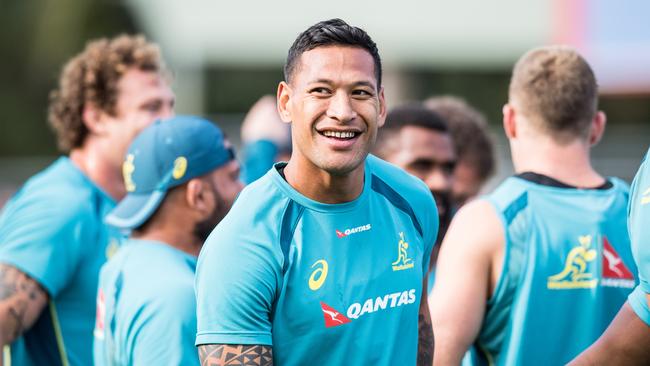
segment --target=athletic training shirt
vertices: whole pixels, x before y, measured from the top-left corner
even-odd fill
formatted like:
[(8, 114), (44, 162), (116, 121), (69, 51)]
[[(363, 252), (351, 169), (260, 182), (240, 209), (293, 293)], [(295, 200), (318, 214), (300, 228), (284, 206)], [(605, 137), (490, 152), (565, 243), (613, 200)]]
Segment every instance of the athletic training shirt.
[(121, 239), (120, 234), (104, 225), (102, 219), (115, 205), (114, 201), (90, 181), (68, 158), (62, 157), (45, 170), (30, 179), (26, 183), (7, 204), (0, 218), (0, 263), (12, 265), (36, 280), (49, 294), (50, 302), (32, 328), (11, 345), (11, 365), (92, 365), (92, 334), (95, 316), (95, 301), (99, 271), (110, 252), (117, 248)]
[(629, 210), (629, 217), (628, 226), (631, 239), (632, 250), (639, 272), (639, 277), (640, 283), (629, 297), (629, 303), (637, 315), (650, 326), (650, 310), (647, 303), (646, 294), (650, 293), (650, 236), (648, 232), (650, 221), (650, 167), (648, 161), (649, 151), (646, 155), (639, 170), (636, 175), (632, 186)]
[(274, 362), (278, 365), (411, 365), (416, 363), (418, 339), (418, 318), (423, 281), (438, 228), (437, 210), (432, 195), (424, 183), (400, 169), (373, 156), (366, 158), (364, 187), (361, 195), (353, 201), (340, 204), (324, 204), (310, 200), (293, 189), (282, 177), (276, 168), (271, 169), (266, 175), (244, 189), (230, 212), (209, 237), (199, 257), (196, 282), (198, 331), (196, 344), (227, 344), (272, 345)]
[(194, 274), (196, 266), (196, 257), (160, 242), (129, 239), (113, 258), (103, 266), (100, 277), (100, 286), (97, 302), (97, 319), (94, 350), (95, 365), (199, 365), (198, 353), (194, 343), (194, 337), (196, 333), (196, 305), (194, 293)]
[(625, 301), (635, 282), (633, 275), (635, 268), (631, 253), (625, 215), (628, 201), (628, 186), (620, 180), (611, 177), (603, 187), (591, 189), (579, 189), (567, 186), (548, 177), (532, 173), (525, 173), (519, 176), (508, 178), (487, 199), (495, 208), (503, 223), (506, 241), (502, 272), (492, 298), (488, 301), (485, 317), (477, 343), (479, 363), (502, 365), (564, 365), (593, 343), (604, 331)]

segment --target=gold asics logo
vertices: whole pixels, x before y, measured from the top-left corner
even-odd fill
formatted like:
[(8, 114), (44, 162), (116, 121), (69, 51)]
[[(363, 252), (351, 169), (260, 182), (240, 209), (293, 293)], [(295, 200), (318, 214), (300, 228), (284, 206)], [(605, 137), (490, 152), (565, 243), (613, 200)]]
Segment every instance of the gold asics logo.
[(124, 180), (125, 187), (128, 192), (135, 192), (136, 186), (132, 179), (132, 175), (135, 170), (134, 161), (134, 154), (128, 154), (126, 159), (123, 163), (122, 168), (122, 172)]
[(396, 260), (392, 263), (392, 267), (393, 271), (398, 271), (413, 268), (414, 264), (412, 259), (408, 257), (407, 249), (409, 248), (409, 244), (405, 241), (403, 232), (399, 232), (400, 239), (398, 243), (398, 256)]
[(174, 161), (173, 173), (172, 174), (174, 179), (180, 179), (185, 175), (187, 168), (187, 160), (185, 157), (181, 156)]
[(578, 237), (580, 244), (572, 249), (567, 256), (565, 263), (564, 269), (559, 273), (548, 277), (547, 287), (550, 289), (567, 289), (590, 288), (595, 288), (599, 279), (594, 279), (592, 273), (588, 272), (588, 267), (589, 263), (595, 260), (597, 256), (597, 249), (590, 249), (592, 242), (592, 235), (587, 235)]
[(116, 238), (111, 238), (105, 250), (106, 260), (111, 259), (114, 254), (116, 253), (119, 248), (120, 247), (119, 242)]
[(650, 203), (650, 188), (647, 189), (647, 190), (643, 192), (641, 199), (641, 205), (644, 205)]
[(327, 277), (328, 273), (328, 264), (326, 260), (320, 259), (315, 262), (311, 267), (312, 268), (319, 266), (311, 274), (308, 283), (310, 289), (314, 291), (318, 290), (324, 283)]

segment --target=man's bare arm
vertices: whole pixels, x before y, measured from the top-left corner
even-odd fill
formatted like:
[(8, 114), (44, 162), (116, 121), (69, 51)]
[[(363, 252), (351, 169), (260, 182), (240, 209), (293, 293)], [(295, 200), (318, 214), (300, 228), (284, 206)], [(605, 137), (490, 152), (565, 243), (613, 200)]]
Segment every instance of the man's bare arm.
[(593, 365), (646, 365), (650, 364), (650, 327), (639, 318), (627, 302), (626, 302), (605, 332), (594, 344), (581, 354), (569, 364), (570, 366)]
[(11, 344), (17, 338), (26, 330), (30, 328), (38, 318), (48, 301), (48, 296), (45, 290), (34, 280), (19, 270), (10, 265), (0, 264), (0, 346)]
[(203, 345), (199, 346), (199, 355), (202, 366), (223, 366), (227, 365), (238, 366), (250, 365), (261, 366), (273, 366), (272, 346), (256, 345), (238, 345), (216, 344), (210, 345)]
[(433, 361), (434, 347), (434, 336), (428, 304), (428, 299), (427, 292), (428, 288), (427, 283), (427, 274), (425, 274), (419, 311), (418, 338), (418, 345), (417, 366), (431, 366)]
[(493, 268), (501, 266), (495, 263), (502, 259), (504, 236), (502, 224), (494, 209), (488, 201), (479, 200), (468, 204), (459, 211), (453, 220), (442, 244), (436, 268), (436, 280), (432, 294), (429, 299), (433, 327), (436, 337), (436, 351), (434, 355), (434, 366), (459, 365), (465, 353), (479, 334), (491, 285), (498, 276), (494, 274)]

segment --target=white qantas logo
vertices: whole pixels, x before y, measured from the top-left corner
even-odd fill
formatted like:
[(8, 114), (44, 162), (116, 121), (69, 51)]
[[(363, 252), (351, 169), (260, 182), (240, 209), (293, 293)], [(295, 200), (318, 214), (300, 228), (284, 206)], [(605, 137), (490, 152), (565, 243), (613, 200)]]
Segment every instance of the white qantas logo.
[(322, 309), (323, 312), (330, 316), (333, 321), (336, 321), (340, 323), (344, 323), (339, 319), (337, 318), (340, 313), (336, 312), (329, 311), (324, 309)]
[(416, 292), (415, 288), (410, 290), (388, 294), (382, 297), (370, 298), (364, 301), (363, 305), (360, 303), (352, 303), (347, 310), (347, 318), (356, 319), (368, 313), (371, 313), (388, 308), (393, 308), (416, 303)]
[(610, 270), (611, 270), (617, 274), (622, 277), (623, 275), (622, 271), (618, 268), (618, 266), (622, 261), (622, 259), (618, 257), (609, 251), (605, 248), (604, 249), (603, 253), (607, 260), (607, 264)]
[(357, 226), (359, 227), (349, 228), (347, 229), (342, 232), (338, 230), (335, 230), (337, 237), (340, 238), (346, 237), (352, 234), (354, 234), (362, 232), (371, 230), (371, 224), (365, 224), (367, 225)]

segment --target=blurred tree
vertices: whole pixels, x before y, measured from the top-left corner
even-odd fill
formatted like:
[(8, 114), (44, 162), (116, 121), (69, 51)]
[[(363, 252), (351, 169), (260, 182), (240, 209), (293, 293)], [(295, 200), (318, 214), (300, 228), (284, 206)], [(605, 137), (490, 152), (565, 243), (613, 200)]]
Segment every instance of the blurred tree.
[(1, 57), (0, 84), (0, 157), (34, 155), (51, 155), (56, 153), (56, 146), (53, 135), (47, 124), (47, 112), (48, 94), (56, 84), (58, 75), (64, 63), (73, 55), (81, 51), (88, 40), (100, 37), (108, 37), (123, 33), (135, 33), (140, 31), (127, 7), (121, 1), (89, 1), (81, 0), (31, 1), (7, 0), (0, 2), (0, 22), (3, 26), (3, 30), (0, 34), (0, 53)]

